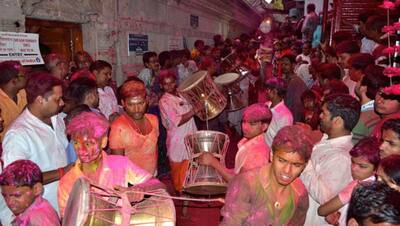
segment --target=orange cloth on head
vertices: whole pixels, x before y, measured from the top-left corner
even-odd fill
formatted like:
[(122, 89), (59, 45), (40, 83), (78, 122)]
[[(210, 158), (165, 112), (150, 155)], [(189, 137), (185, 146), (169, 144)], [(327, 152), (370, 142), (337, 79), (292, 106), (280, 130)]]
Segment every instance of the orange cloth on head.
[(152, 129), (150, 133), (146, 135), (143, 135), (137, 132), (136, 126), (131, 118), (125, 113), (117, 118), (111, 125), (111, 128), (109, 138), (109, 145), (111, 149), (118, 150), (124, 150), (125, 156), (129, 158), (133, 163), (149, 172), (150, 174), (155, 175), (157, 167), (157, 157), (158, 153), (157, 148), (157, 141), (159, 133), (158, 126), (158, 120), (156, 116), (151, 114), (145, 114), (144, 117), (148, 119), (152, 127)]
[(188, 169), (189, 165), (189, 161), (188, 160), (184, 160), (180, 162), (174, 162), (170, 160), (171, 175), (174, 189), (177, 191), (181, 192), (183, 188), (184, 180), (185, 182), (186, 173)]
[(17, 103), (12, 100), (4, 91), (0, 89), (0, 103), (1, 115), (4, 121), (4, 129), (2, 133), (0, 133), (0, 140), (2, 140), (4, 136), (7, 129), (11, 124), (19, 115), (23, 110), (27, 104), (26, 93), (24, 89), (20, 90), (17, 94)]

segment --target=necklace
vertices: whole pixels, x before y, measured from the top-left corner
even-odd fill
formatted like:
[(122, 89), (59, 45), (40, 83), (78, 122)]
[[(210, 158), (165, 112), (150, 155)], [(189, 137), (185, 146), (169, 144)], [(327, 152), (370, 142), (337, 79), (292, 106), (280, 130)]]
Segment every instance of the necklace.
[(137, 121), (133, 120), (132, 121), (134, 126), (133, 126), (135, 131), (141, 135), (143, 136), (148, 134), (147, 124), (147, 120), (145, 119), (144, 123), (144, 127), (142, 131), (141, 127), (135, 122)]

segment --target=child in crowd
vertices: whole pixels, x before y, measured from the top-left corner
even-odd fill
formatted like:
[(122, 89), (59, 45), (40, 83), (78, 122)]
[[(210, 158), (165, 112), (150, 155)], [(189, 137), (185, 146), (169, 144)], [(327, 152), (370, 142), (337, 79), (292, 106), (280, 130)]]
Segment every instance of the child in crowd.
[(321, 97), (314, 91), (310, 90), (307, 90), (302, 94), (301, 99), (304, 108), (303, 117), (303, 122), (309, 125), (313, 130), (317, 130), (319, 125), (319, 120), (320, 122), (319, 116), (321, 112), (320, 101)]
[(400, 154), (400, 119), (389, 119), (383, 124), (382, 129), (382, 136), (381, 138), (382, 142), (379, 148), (380, 150), (380, 157), (383, 158), (393, 154)]
[(35, 163), (29, 160), (17, 160), (6, 167), (0, 176), (0, 184), (2, 193), (7, 205), (15, 216), (12, 225), (25, 226), (59, 226), (60, 222), (56, 212), (47, 200), (42, 197), (43, 189), (43, 179), (41, 170)]
[[(371, 181), (375, 180), (375, 174), (380, 160), (379, 155), (379, 144), (377, 140), (373, 137), (369, 137), (361, 140), (352, 148), (350, 152), (352, 164), (351, 170), (352, 174), (353, 181), (346, 186), (339, 194), (318, 208), (318, 215), (326, 217), (326, 221), (333, 225), (337, 225), (340, 221), (340, 225), (345, 225), (347, 206), (350, 200), (353, 189), (358, 185), (360, 181)], [(344, 210), (341, 208), (345, 206)], [(339, 212), (340, 208), (343, 210)]]

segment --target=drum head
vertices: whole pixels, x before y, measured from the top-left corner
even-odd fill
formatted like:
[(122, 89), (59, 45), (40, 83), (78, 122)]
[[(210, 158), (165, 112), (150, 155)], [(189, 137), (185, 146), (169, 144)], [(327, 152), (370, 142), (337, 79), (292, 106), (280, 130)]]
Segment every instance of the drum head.
[(235, 81), (239, 78), (240, 75), (236, 73), (227, 73), (220, 75), (214, 79), (214, 82), (217, 84), (222, 85), (226, 85), (231, 83)]
[(84, 225), (85, 222), (88, 216), (89, 205), (90, 195), (90, 184), (87, 180), (83, 178), (79, 178), (75, 183), (72, 189), (66, 206), (63, 220), (62, 225), (67, 226), (73, 226)]
[(184, 92), (194, 87), (206, 77), (208, 72), (206, 71), (199, 71), (189, 76), (185, 79), (182, 82), (177, 89), (178, 92)]

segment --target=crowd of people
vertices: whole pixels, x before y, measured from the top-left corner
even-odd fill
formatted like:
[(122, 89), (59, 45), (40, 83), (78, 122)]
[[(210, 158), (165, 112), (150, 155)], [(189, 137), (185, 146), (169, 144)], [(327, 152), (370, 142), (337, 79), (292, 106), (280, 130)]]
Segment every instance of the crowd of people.
[[(393, 60), (386, 54), (387, 38), (382, 30), (388, 18), (378, 10), (374, 12), (360, 12), (356, 35), (343, 31), (334, 32), (331, 44), (315, 42), (319, 21), (314, 4), (309, 4), (299, 35), (290, 20), (278, 28), (272, 18), (267, 18), (257, 32), (231, 39), (215, 35), (212, 47), (201, 40), (196, 41), (192, 50), (178, 50), (143, 53), (143, 68), (137, 76), (128, 77), (119, 88), (112, 80), (112, 64), (102, 60), (95, 60), (85, 51), (77, 52), (72, 63), (59, 53), (45, 55), (45, 67), (38, 69), (23, 66), (17, 61), (0, 62), (0, 137), (2, 146), (0, 183), (2, 195), (0, 202), (0, 219), (2, 225), (59, 225), (68, 210), (67, 202), (74, 184), (81, 176), (97, 186), (129, 193), (129, 201), (136, 202), (144, 199), (142, 191), (167, 188), (158, 178), (169, 172), (174, 190), (171, 195), (182, 195), (191, 156), (185, 146), (184, 137), (201, 129), (209, 129), (242, 136), (238, 144), (234, 167), (230, 168), (210, 153), (202, 153), (198, 163), (213, 167), (229, 183), (222, 214), (221, 225), (394, 225), (400, 225), (400, 107), (399, 76), (387, 77), (384, 72)], [(178, 85), (199, 71), (205, 71), (213, 79), (225, 73), (238, 73), (240, 79), (228, 86), (219, 86), (220, 92), (226, 94), (227, 88), (242, 102), (242, 108), (225, 110), (217, 117), (205, 123), (195, 116), (206, 107), (201, 103), (192, 103), (179, 94)]]

